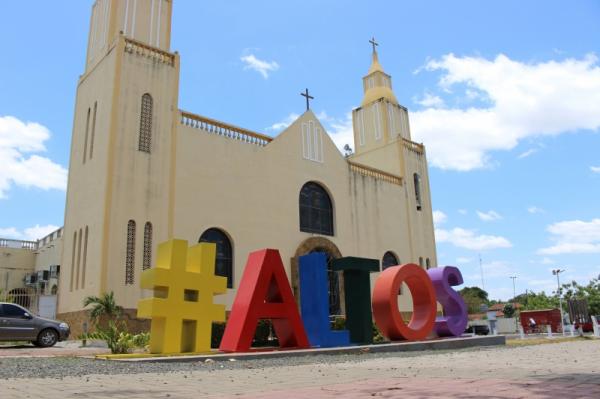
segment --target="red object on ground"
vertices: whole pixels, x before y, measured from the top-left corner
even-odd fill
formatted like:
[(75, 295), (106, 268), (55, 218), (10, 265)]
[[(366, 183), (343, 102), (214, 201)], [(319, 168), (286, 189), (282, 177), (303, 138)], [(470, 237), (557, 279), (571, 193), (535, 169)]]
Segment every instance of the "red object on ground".
[(281, 347), (286, 348), (309, 348), (310, 346), (303, 324), (286, 275), (279, 251), (274, 249), (265, 249), (250, 253), (244, 272), (219, 349), (225, 352), (241, 352), (250, 350), (257, 325), (259, 319), (271, 319)]
[[(376, 281), (373, 291), (372, 300), (372, 308), (375, 321), (382, 334), (391, 340), (399, 340), (404, 339), (412, 341), (425, 339), (432, 330), (435, 322), (437, 307), (435, 290), (427, 272), (415, 264), (407, 264), (400, 266), (390, 267), (384, 270)], [(398, 307), (398, 293), (402, 282), (407, 284), (411, 292), (413, 303), (413, 314), (409, 323), (405, 324)]]
[[(544, 310), (540, 310), (520, 311), (520, 321), (525, 333), (546, 333), (546, 327), (544, 326), (550, 325), (553, 333), (562, 333), (561, 318), (561, 314), (559, 309), (548, 309)], [(535, 326), (532, 326), (530, 319), (535, 320)]]

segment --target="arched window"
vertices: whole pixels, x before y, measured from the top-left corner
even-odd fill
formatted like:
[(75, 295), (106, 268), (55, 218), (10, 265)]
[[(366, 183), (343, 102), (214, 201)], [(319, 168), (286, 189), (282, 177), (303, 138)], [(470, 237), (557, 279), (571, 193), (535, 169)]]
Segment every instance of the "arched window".
[(413, 176), (415, 193), (416, 201), (416, 207), (419, 212), (422, 208), (421, 188), (420, 181), (420, 176), (418, 173), (414, 173)]
[(333, 257), (326, 249), (322, 248), (317, 248), (313, 250), (312, 249), (311, 253), (323, 253), (326, 255), (327, 263), (328, 286), (329, 306), (329, 315), (342, 315), (341, 303), (339, 275), (340, 272), (332, 271), (332, 263)]
[(139, 141), (139, 145), (138, 147), (139, 151), (150, 153), (151, 151), (152, 128), (153, 106), (153, 100), (150, 94), (147, 93), (142, 96), (141, 111), (140, 122)]
[(126, 253), (125, 276), (125, 284), (130, 285), (134, 284), (135, 252), (135, 246), (136, 224), (134, 220), (129, 220), (127, 227), (127, 236)]
[(152, 240), (153, 228), (151, 222), (146, 222), (144, 229), (144, 236), (143, 259), (143, 270), (149, 269), (151, 267), (152, 257)]
[(430, 260), (429, 258), (426, 258), (426, 268), (428, 271), (431, 267)]
[(300, 231), (325, 235), (333, 236), (333, 212), (331, 199), (323, 187), (318, 184), (313, 182), (308, 182), (301, 188), (299, 200), (300, 216)]
[(395, 266), (399, 265), (399, 261), (397, 257), (393, 252), (389, 251), (387, 251), (384, 255), (382, 259), (382, 270), (384, 270), (388, 268), (388, 267)]
[(233, 267), (232, 248), (231, 241), (225, 233), (219, 229), (215, 228), (210, 228), (201, 235), (199, 242), (207, 242), (216, 244), (215, 274), (220, 276), (227, 277), (227, 288), (233, 288)]
[(75, 281), (75, 277), (74, 273), (76, 266), (75, 259), (77, 243), (77, 230), (75, 230), (73, 236), (72, 257), (71, 262), (70, 283), (70, 291), (73, 291)]

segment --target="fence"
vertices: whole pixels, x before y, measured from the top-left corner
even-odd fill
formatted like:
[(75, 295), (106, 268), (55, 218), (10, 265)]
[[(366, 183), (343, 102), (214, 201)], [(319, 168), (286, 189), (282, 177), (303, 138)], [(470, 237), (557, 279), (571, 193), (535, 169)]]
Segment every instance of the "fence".
[(0, 292), (0, 302), (5, 302), (14, 303), (23, 307), (29, 310), (33, 314), (38, 314), (39, 310), (39, 302), (40, 295), (35, 292), (30, 292), (24, 289), (16, 289), (9, 292)]

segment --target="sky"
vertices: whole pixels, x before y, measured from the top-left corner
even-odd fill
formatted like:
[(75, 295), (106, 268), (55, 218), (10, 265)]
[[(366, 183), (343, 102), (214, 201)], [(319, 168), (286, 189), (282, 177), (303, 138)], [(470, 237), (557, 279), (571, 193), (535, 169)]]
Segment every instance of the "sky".
[[(214, 2), (190, 0), (175, 0), (171, 49), (181, 54), (180, 108), (274, 136), (305, 110), (305, 99), (298, 94), (307, 87), (315, 98), (311, 106), (339, 147), (352, 143), (350, 111), (362, 101), (362, 80), (371, 62), (370, 37), (377, 38), (380, 63), (391, 77), (398, 101), (409, 109), (413, 140), (426, 144), (436, 231), (438, 264), (459, 266), (467, 286), (483, 286), (495, 300), (513, 297), (512, 276), (516, 276), (515, 293), (557, 289), (552, 269), (565, 269), (561, 280), (584, 283), (600, 275), (600, 25), (600, 1), (409, 1), (276, 0)], [(68, 1), (0, 2), (0, 238), (38, 239), (63, 224), (67, 175), (76, 85), (85, 60), (91, 0)]]

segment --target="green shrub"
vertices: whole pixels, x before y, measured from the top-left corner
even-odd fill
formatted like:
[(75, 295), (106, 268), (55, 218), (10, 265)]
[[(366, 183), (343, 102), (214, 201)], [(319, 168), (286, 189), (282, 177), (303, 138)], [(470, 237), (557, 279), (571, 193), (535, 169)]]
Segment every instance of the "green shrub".
[(89, 334), (85, 334), (85, 339), (95, 339), (105, 341), (113, 354), (123, 354), (130, 353), (135, 348), (145, 348), (149, 343), (150, 335), (148, 332), (144, 332), (137, 334), (133, 334), (127, 331), (127, 327), (124, 322), (116, 323), (110, 320), (107, 328), (98, 328), (97, 331)]

